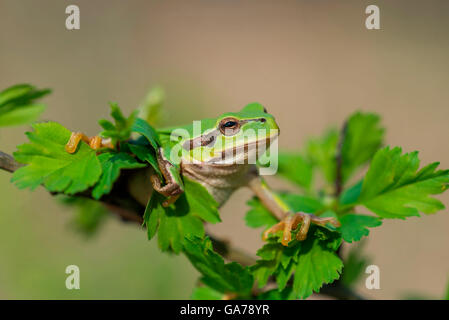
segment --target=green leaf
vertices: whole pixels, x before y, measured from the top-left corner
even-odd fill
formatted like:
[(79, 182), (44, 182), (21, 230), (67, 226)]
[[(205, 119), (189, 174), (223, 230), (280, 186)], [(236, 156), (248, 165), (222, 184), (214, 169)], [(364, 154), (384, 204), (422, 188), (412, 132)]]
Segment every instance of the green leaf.
[(288, 193), (283, 193), (279, 195), (283, 202), (287, 204), (293, 212), (315, 213), (323, 208), (323, 204), (318, 200), (312, 197)]
[(356, 169), (370, 161), (376, 152), (382, 145), (384, 134), (384, 130), (380, 125), (380, 119), (378, 115), (370, 113), (366, 113), (356, 112), (348, 119), (342, 147), (342, 171), (343, 181), (347, 181), (349, 177), (353, 174)]
[(344, 190), (339, 199), (340, 206), (341, 205), (350, 205), (356, 203), (361, 193), (363, 184), (363, 180), (358, 181), (356, 184), (345, 190)]
[(346, 214), (340, 218), (341, 227), (337, 229), (342, 233), (342, 237), (345, 241), (350, 243), (354, 241), (359, 241), (364, 236), (368, 236), (369, 232), (368, 227), (376, 227), (381, 225), (382, 223), (380, 219), (376, 217), (366, 215), (352, 214)]
[(185, 237), (191, 237), (193, 236), (204, 237), (204, 231), (203, 222), (198, 218), (211, 223), (216, 223), (221, 221), (219, 215), (218, 208), (218, 204), (202, 185), (187, 178), (184, 178), (184, 192), (175, 203), (168, 207), (163, 207), (162, 203), (166, 198), (158, 193), (153, 194), (147, 206), (144, 216), (144, 221), (147, 226), (148, 238), (151, 240), (157, 232), (159, 245), (162, 250), (173, 250), (176, 254), (181, 250)]
[(21, 106), (13, 110), (0, 114), (0, 126), (10, 126), (23, 124), (30, 123), (35, 121), (39, 118), (40, 114), (44, 112), (46, 108), (45, 105), (31, 105), (27, 106)]
[(246, 213), (245, 217), (246, 225), (253, 228), (257, 228), (265, 226), (269, 227), (277, 223), (278, 221), (262, 204), (257, 198), (253, 198), (246, 203), (252, 208)]
[(148, 238), (150, 241), (156, 234), (159, 226), (160, 216), (165, 214), (164, 209), (161, 204), (163, 200), (163, 196), (155, 192), (151, 197), (146, 207), (144, 214), (144, 224), (146, 225)]
[(318, 292), (322, 285), (333, 281), (338, 278), (343, 266), (341, 261), (335, 253), (341, 242), (338, 234), (316, 226), (311, 226), (306, 240), (301, 242), (294, 240), (286, 247), (271, 239), (256, 254), (263, 259), (258, 261), (251, 269), (260, 288), (265, 286), (270, 276), (274, 276), (278, 285), (278, 290), (283, 290), (294, 272), (294, 295), (298, 298), (305, 298), (313, 293), (313, 291)]
[(148, 145), (144, 145), (134, 144), (129, 143), (128, 146), (129, 147), (131, 152), (137, 156), (141, 161), (148, 162), (159, 175), (162, 176), (162, 174), (160, 171), (155, 153), (154, 149)]
[(8, 88), (0, 92), (0, 126), (8, 126), (29, 123), (35, 121), (46, 108), (44, 104), (36, 104), (34, 101), (52, 92), (49, 89), (39, 90), (32, 86), (27, 84), (20, 84)]
[(59, 124), (54, 122), (33, 124), (34, 131), (26, 133), (31, 142), (18, 146), (18, 151), (14, 153), (15, 159), (19, 162), (27, 165), (17, 170), (14, 174), (12, 180), (20, 189), (29, 188), (33, 189), (42, 184), (50, 191), (55, 192), (63, 192), (67, 194), (74, 194), (82, 191), (95, 184), (98, 180), (102, 171), (100, 163), (94, 150), (90, 149), (87, 144), (81, 143), (76, 153), (70, 154), (65, 151), (65, 145), (70, 138), (71, 132)]
[(295, 296), (292, 287), (288, 287), (281, 291), (274, 289), (265, 292), (257, 296), (258, 301), (259, 300), (290, 300), (295, 299)]
[(277, 261), (276, 260), (273, 260), (269, 261), (259, 261), (255, 266), (251, 267), (252, 272), (254, 277), (258, 284), (258, 288), (263, 288), (267, 283), (269, 279), (269, 277), (275, 273), (278, 267)]
[(208, 237), (204, 239), (196, 237), (191, 237), (185, 240), (184, 252), (193, 265), (202, 275), (201, 281), (208, 286), (222, 293), (230, 293), (249, 294), (252, 288), (254, 280), (252, 275), (247, 267), (244, 267), (234, 261), (225, 265), (223, 258), (213, 250), (212, 244)]
[(28, 104), (34, 100), (42, 97), (52, 92), (48, 89), (38, 90), (35, 87), (28, 84), (19, 84), (10, 87), (0, 92), (0, 107), (4, 107), (10, 105), (24, 105)]
[(333, 129), (327, 131), (323, 137), (312, 138), (307, 141), (305, 152), (306, 159), (315, 167), (319, 168), (326, 181), (329, 183), (333, 183), (335, 181), (336, 169), (336, 163), (337, 147), (339, 139), (339, 134), (337, 130)]
[(402, 155), (401, 148), (396, 147), (392, 149), (387, 147), (380, 150), (376, 153), (363, 182), (362, 191), (358, 200), (358, 203), (363, 205), (381, 217), (386, 218), (399, 218), (403, 219), (410, 216), (419, 216), (419, 212), (430, 214), (435, 212), (444, 208), (444, 205), (439, 200), (430, 196), (442, 193), (448, 188), (449, 178), (449, 170), (436, 170), (439, 163), (433, 163), (418, 170), (419, 166), (418, 152), (407, 153)]
[(224, 295), (221, 293), (207, 286), (202, 286), (200, 287), (195, 287), (191, 297), (191, 299), (196, 300), (222, 300)]
[(122, 152), (118, 153), (108, 153), (99, 154), (98, 158), (100, 161), (102, 168), (102, 174), (99, 181), (95, 186), (92, 192), (93, 199), (100, 199), (104, 194), (108, 194), (112, 189), (113, 185), (115, 181), (119, 176), (122, 169), (132, 169), (145, 167), (146, 165), (138, 162), (137, 160), (128, 154)]
[(144, 120), (139, 118), (137, 118), (132, 127), (132, 131), (140, 134), (146, 138), (150, 143), (155, 150), (157, 150), (161, 144), (157, 133), (155, 129), (151, 126)]
[(164, 90), (160, 87), (154, 87), (149, 91), (144, 100), (139, 108), (139, 118), (143, 119), (150, 124), (154, 126), (154, 125), (158, 124), (161, 118), (161, 110), (164, 103), (165, 97)]
[(168, 210), (168, 214), (161, 215), (160, 219), (158, 235), (158, 243), (160, 248), (164, 251), (169, 249), (172, 249), (174, 253), (179, 253), (181, 250), (186, 237), (191, 236), (197, 236), (204, 237), (204, 228), (201, 220), (191, 215), (178, 216), (175, 212)]
[(99, 134), (103, 137), (112, 139), (112, 143), (114, 144), (119, 141), (125, 141), (129, 139), (131, 135), (132, 129), (137, 117), (137, 110), (131, 113), (131, 114), (127, 119), (123, 114), (119, 107), (116, 103), (110, 103), (111, 113), (110, 113), (115, 122), (115, 124), (105, 119), (99, 120), (100, 127), (101, 125), (104, 130)]
[(278, 174), (284, 178), (309, 191), (312, 181), (312, 174), (313, 172), (311, 164), (306, 161), (303, 156), (298, 153), (280, 152), (278, 157), (279, 165), (278, 170)]
[(154, 193), (149, 202), (145, 211), (144, 217), (144, 221), (147, 227), (148, 237), (151, 240), (157, 232), (158, 236), (158, 243), (160, 248), (164, 251), (171, 250), (178, 254), (181, 250), (186, 236), (193, 236), (204, 237), (204, 229), (202, 221), (197, 217), (190, 213), (190, 209), (185, 196), (183, 195), (173, 204), (168, 207), (163, 207), (162, 203), (166, 198), (158, 193)]
[(300, 299), (304, 299), (311, 295), (314, 292), (319, 292), (320, 288), (325, 284), (331, 283), (339, 277), (343, 267), (343, 264), (339, 257), (331, 250), (327, 248), (316, 239), (308, 239), (302, 243), (302, 248), (301, 253), (298, 257), (293, 284), (293, 290)]
[(284, 290), (286, 287), (287, 283), (291, 277), (295, 269), (296, 263), (295, 261), (291, 261), (286, 265), (282, 265), (280, 266), (275, 274), (276, 276), (276, 281), (278, 285), (278, 290)]
[(219, 204), (215, 200), (204, 187), (200, 184), (194, 181), (184, 177), (184, 191), (190, 210), (192, 214), (199, 217), (205, 221), (213, 223), (221, 222), (218, 209)]

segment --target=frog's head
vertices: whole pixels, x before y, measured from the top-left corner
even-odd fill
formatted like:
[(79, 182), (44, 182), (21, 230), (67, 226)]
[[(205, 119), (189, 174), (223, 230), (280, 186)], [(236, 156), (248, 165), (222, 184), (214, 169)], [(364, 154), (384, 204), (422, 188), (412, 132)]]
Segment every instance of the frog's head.
[(279, 129), (272, 115), (268, 113), (264, 107), (257, 103), (253, 103), (246, 106), (239, 112), (233, 112), (225, 113), (215, 119), (206, 119), (201, 121), (201, 134), (197, 135), (192, 138), (182, 141), (182, 147), (187, 153), (188, 158), (204, 163), (222, 164), (247, 163), (250, 161), (255, 161), (257, 157), (261, 156), (271, 142), (275, 140), (279, 133)]

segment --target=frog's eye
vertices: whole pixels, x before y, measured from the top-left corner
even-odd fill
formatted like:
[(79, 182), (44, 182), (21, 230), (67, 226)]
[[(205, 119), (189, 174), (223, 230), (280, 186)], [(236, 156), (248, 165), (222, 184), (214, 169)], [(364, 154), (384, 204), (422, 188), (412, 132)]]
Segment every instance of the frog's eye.
[(225, 122), (223, 125), (223, 127), (228, 128), (235, 128), (238, 124), (238, 122), (230, 120), (230, 121)]
[(237, 133), (240, 129), (240, 124), (238, 119), (232, 118), (226, 118), (220, 121), (219, 128), (222, 134), (227, 135), (233, 135)]

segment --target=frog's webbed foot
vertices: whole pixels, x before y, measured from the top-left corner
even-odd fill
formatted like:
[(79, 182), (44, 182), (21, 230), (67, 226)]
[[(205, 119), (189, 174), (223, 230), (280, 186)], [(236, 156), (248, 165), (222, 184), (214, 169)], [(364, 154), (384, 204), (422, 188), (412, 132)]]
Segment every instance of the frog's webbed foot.
[(168, 198), (161, 204), (165, 207), (167, 207), (174, 203), (179, 197), (182, 193), (183, 191), (181, 187), (176, 183), (174, 182), (170, 182), (163, 186), (161, 181), (159, 177), (155, 174), (150, 177), (150, 179), (154, 190)]
[(84, 141), (88, 144), (91, 149), (97, 150), (104, 147), (113, 149), (114, 147), (109, 139), (108, 140), (104, 140), (100, 137), (99, 136), (89, 137), (84, 134), (80, 132), (73, 132), (70, 138), (65, 147), (65, 150), (69, 153), (74, 153), (76, 150), (80, 141)]
[(281, 242), (284, 246), (288, 246), (288, 244), (291, 240), (291, 231), (296, 229), (301, 222), (301, 225), (299, 230), (296, 235), (296, 240), (302, 241), (306, 239), (309, 228), (311, 223), (323, 226), (329, 223), (335, 227), (341, 226), (337, 219), (330, 217), (318, 217), (312, 214), (299, 212), (294, 214), (287, 214), (287, 216), (278, 223), (265, 231), (263, 234), (263, 239), (266, 240), (269, 235), (277, 232), (283, 229), (283, 233)]

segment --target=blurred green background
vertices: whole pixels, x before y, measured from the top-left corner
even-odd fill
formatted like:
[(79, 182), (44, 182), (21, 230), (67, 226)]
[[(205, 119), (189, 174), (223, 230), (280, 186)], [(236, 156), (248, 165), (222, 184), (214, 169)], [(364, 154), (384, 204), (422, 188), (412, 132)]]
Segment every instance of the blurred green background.
[[(223, 1), (176, 1), (0, 0), (0, 88), (23, 82), (54, 89), (53, 95), (45, 99), (48, 107), (42, 118), (60, 122), (70, 129), (93, 135), (100, 131), (97, 120), (108, 116), (107, 101), (116, 101), (128, 112), (135, 108), (152, 86), (162, 85), (167, 93), (165, 124), (178, 124), (239, 109), (249, 102), (260, 101), (275, 116), (281, 129), (280, 148), (298, 149), (306, 136), (320, 134), (328, 125), (341, 123), (348, 114), (357, 109), (379, 112), (387, 129), (387, 144), (403, 146), (406, 151), (419, 150), (423, 163), (440, 160), (443, 168), (448, 168), (449, 70), (448, 53), (449, 1)], [(160, 253), (155, 242), (149, 242), (138, 226), (124, 224), (111, 216), (93, 238), (87, 239), (69, 228), (72, 211), (63, 206), (41, 188), (35, 192), (19, 191), (9, 183), (10, 175), (0, 171), (0, 299), (98, 298), (177, 299), (188, 298), (198, 275), (183, 256), (173, 256)], [(399, 221), (385, 221), (383, 227), (372, 230), (365, 250), (381, 269), (381, 290), (366, 290), (362, 281), (358, 287), (362, 293), (371, 298), (401, 298), (410, 291), (433, 297), (442, 297), (449, 273), (449, 217), (446, 210), (436, 215)], [(244, 225), (245, 202), (251, 194), (242, 189), (234, 195), (221, 211), (223, 223), (212, 227), (214, 232), (252, 252), (261, 245), (260, 234)], [(12, 154), (16, 145), (25, 141), (26, 126), (0, 129), (0, 150)], [(81, 30), (69, 31), (65, 29), (65, 7), (77, 3), (81, 12)], [(81, 291), (65, 289), (65, 267), (71, 264), (79, 265), (81, 273)], [(381, 30), (366, 30), (365, 25), (365, 7), (371, 4), (380, 6)], [(269, 182), (276, 187), (291, 188), (273, 177)], [(444, 195), (442, 201), (449, 205), (449, 195)]]

